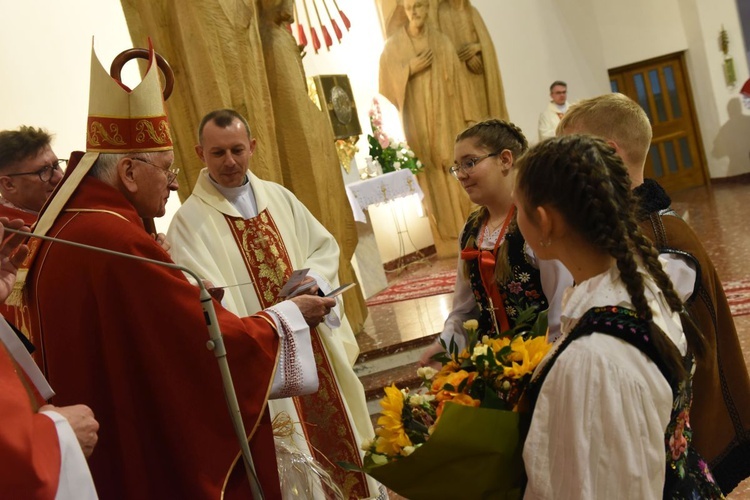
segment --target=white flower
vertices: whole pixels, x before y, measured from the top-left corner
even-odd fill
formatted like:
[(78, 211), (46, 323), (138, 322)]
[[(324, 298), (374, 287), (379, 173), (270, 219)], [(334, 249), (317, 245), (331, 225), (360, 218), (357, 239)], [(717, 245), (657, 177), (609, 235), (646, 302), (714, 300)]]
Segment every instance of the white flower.
[(421, 378), (425, 380), (431, 380), (437, 372), (438, 371), (433, 368), (428, 366), (426, 367), (422, 367), (418, 368), (417, 373), (417, 375)]
[(397, 161), (396, 160), (393, 164), (394, 168), (397, 169), (397, 170), (401, 168), (401, 162)]
[(417, 160), (416, 163), (417, 167), (422, 167), (422, 162), (419, 160)]
[(474, 348), (471, 359), (475, 361), (478, 356), (483, 356), (487, 354), (488, 346), (486, 345), (478, 345)]
[(404, 456), (408, 456), (414, 452), (415, 451), (415, 447), (413, 446), (406, 446), (402, 449), (401, 454)]
[(434, 400), (435, 399), (435, 395), (427, 394), (421, 395), (425, 402), (429, 402)]
[(424, 402), (424, 398), (420, 395), (414, 395), (409, 398), (408, 402), (410, 406), (415, 407), (422, 405)]
[(404, 156), (401, 150), (398, 150), (396, 154), (398, 159), (400, 160), (403, 159)]
[(529, 281), (530, 280), (530, 276), (528, 273), (524, 272), (519, 274), (518, 278), (520, 282), (525, 283)]
[(360, 447), (363, 451), (369, 451), (374, 443), (374, 439), (364, 439), (361, 444)]
[(404, 154), (409, 157), (412, 158), (415, 156), (412, 150), (406, 150)]
[(388, 461), (387, 457), (384, 455), (376, 454), (372, 454), (371, 457), (372, 460), (375, 465), (383, 465), (387, 463)]

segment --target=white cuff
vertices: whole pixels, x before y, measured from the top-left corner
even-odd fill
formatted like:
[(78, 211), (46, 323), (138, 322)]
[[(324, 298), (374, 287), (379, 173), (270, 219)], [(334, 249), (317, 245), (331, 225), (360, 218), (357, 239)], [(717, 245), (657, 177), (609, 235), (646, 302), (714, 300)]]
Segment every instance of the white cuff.
[(55, 424), (58, 436), (61, 454), (61, 465), (58, 489), (55, 498), (59, 500), (77, 499), (86, 500), (98, 498), (88, 466), (82, 450), (73, 430), (66, 418), (54, 411), (43, 411), (39, 413), (51, 419)]
[(280, 353), (277, 367), (271, 389), (270, 399), (277, 399), (314, 393), (318, 390), (319, 381), (312, 347), (310, 330), (297, 306), (292, 301), (284, 301), (266, 310), (273, 317), (280, 339)]

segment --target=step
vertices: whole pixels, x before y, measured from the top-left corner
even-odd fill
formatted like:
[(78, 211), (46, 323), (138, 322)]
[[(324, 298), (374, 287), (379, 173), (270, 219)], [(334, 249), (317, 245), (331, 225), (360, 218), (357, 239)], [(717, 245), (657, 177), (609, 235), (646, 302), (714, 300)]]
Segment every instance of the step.
[(361, 332), (356, 336), (361, 352), (354, 367), (355, 372), (363, 384), (371, 415), (377, 415), (381, 410), (379, 403), (384, 394), (382, 389), (394, 382), (400, 388), (408, 387), (412, 389), (419, 387), (420, 381), (416, 374), (422, 353), (427, 346), (435, 341), (452, 306), (453, 293), (449, 293), (378, 305), (368, 307), (369, 314)]
[(371, 352), (360, 357), (355, 365), (354, 369), (363, 385), (370, 415), (379, 413), (381, 409), (379, 402), (384, 394), (383, 388), (395, 383), (399, 389), (407, 388), (414, 389), (420, 386), (421, 381), (417, 374), (421, 355), (425, 348), (434, 341), (438, 333), (429, 336), (389, 347), (378, 352)]

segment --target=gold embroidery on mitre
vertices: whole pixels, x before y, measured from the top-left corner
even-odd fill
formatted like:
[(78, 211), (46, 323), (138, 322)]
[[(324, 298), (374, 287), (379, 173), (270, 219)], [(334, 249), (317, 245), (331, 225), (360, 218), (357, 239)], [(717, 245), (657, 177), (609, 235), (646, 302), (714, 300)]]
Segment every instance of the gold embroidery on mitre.
[(146, 134), (150, 137), (152, 141), (158, 144), (166, 144), (171, 142), (171, 138), (168, 124), (166, 120), (159, 120), (158, 131), (157, 131), (149, 120), (143, 119), (137, 122), (135, 127), (137, 132), (138, 132), (135, 139), (137, 143), (142, 143), (146, 142)]
[(119, 131), (119, 127), (115, 123), (110, 124), (110, 128), (111, 136), (106, 130), (103, 124), (98, 121), (92, 121), (87, 136), (87, 142), (94, 146), (100, 146), (104, 142), (114, 145), (126, 145)]

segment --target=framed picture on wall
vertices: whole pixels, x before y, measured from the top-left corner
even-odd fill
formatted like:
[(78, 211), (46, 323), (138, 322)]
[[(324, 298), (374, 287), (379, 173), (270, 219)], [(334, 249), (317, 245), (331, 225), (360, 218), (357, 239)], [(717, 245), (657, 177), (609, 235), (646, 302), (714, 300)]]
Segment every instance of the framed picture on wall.
[(335, 139), (344, 139), (354, 136), (359, 136), (362, 132), (349, 80), (347, 75), (318, 75), (313, 77), (318, 106), (325, 112), (333, 132)]

